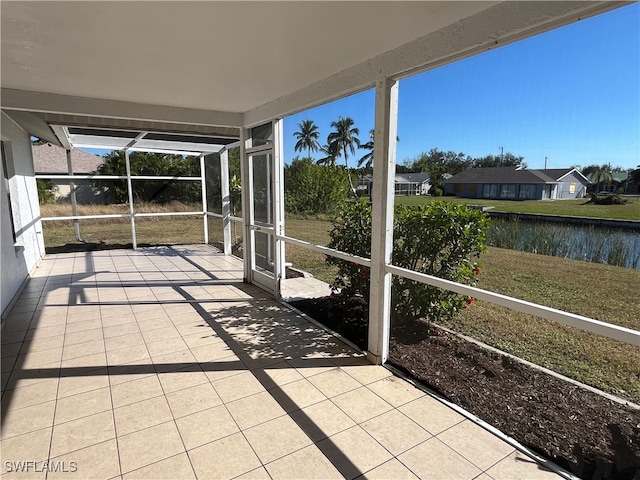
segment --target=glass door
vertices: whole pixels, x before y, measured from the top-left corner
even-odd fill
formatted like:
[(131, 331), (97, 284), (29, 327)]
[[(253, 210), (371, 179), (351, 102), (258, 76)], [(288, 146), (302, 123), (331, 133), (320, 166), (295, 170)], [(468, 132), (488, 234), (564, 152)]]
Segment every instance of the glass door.
[(248, 259), (250, 263), (250, 274), (251, 282), (277, 296), (276, 284), (279, 271), (278, 267), (279, 255), (276, 255), (276, 233), (277, 197), (278, 193), (275, 188), (277, 178), (274, 163), (273, 127), (272, 122), (264, 125), (250, 129), (246, 152), (247, 158), (250, 200), (249, 204), (250, 210), (248, 218), (248, 232), (250, 245)]
[(273, 208), (273, 200), (272, 157), (272, 153), (263, 153), (249, 156), (249, 161), (252, 180), (253, 200), (251, 205), (253, 213), (252, 233), (253, 247), (252, 269), (254, 281), (269, 290), (273, 290), (275, 275), (275, 262)]

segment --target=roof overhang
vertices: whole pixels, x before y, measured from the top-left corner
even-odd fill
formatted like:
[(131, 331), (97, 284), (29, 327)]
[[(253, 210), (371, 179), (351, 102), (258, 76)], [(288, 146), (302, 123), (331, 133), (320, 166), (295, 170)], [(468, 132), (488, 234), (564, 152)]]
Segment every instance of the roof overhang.
[[(76, 127), (238, 138), (240, 129), (282, 117), (374, 86), (384, 78), (401, 78), (556, 28), (631, 3), (578, 1), (536, 2), (486, 1), (454, 2), (123, 2), (38, 2), (2, 1), (2, 109), (33, 129), (46, 125), (63, 144), (60, 132), (65, 128)], [(26, 112), (32, 115), (27, 123), (24, 115), (11, 112)]]

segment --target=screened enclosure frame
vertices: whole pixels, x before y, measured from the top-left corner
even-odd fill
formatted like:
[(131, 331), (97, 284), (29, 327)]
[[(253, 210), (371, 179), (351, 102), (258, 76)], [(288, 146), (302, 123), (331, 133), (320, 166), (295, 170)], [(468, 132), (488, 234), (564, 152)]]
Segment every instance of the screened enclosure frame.
[[(71, 149), (66, 149), (68, 175), (51, 175), (43, 174), (35, 175), (36, 179), (59, 181), (68, 181), (70, 188), (70, 201), (73, 215), (50, 217), (40, 217), (42, 222), (66, 221), (73, 220), (75, 240), (79, 242), (84, 242), (81, 235), (80, 220), (119, 218), (130, 218), (132, 247), (136, 250), (138, 245), (135, 218), (178, 216), (202, 216), (203, 222), (203, 244), (209, 244), (209, 234), (208, 217), (222, 218), (223, 224), (223, 253), (227, 255), (231, 254), (232, 248), (231, 221), (242, 221), (241, 218), (231, 216), (231, 208), (229, 192), (228, 153), (229, 149), (238, 146), (237, 141), (222, 147), (214, 152), (198, 152), (179, 150), (167, 150), (135, 148), (115, 149), (124, 151), (126, 175), (104, 175), (94, 174), (84, 175), (74, 174), (71, 156)], [(136, 212), (133, 183), (137, 180), (161, 181), (199, 182), (201, 186), (201, 194), (202, 210), (179, 212)], [(85, 181), (102, 180), (125, 181), (129, 207), (129, 213), (113, 214), (79, 215), (75, 181)], [(141, 151), (155, 153), (163, 153), (199, 157), (200, 176), (135, 175), (131, 174), (130, 151)], [(221, 177), (220, 181), (221, 189), (221, 214), (209, 211), (206, 181), (206, 172), (207, 166), (206, 157), (213, 154), (219, 155)]]

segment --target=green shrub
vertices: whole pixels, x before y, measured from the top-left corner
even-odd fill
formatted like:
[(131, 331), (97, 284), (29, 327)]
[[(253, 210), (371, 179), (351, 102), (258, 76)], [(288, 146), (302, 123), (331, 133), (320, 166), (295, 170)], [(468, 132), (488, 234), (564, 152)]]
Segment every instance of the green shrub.
[(296, 157), (290, 165), (286, 166), (284, 171), (285, 183), (285, 209), (287, 213), (302, 214), (334, 214), (341, 208), (349, 194), (349, 181), (345, 169), (338, 167), (330, 167), (318, 165), (308, 158), (301, 159)]
[(40, 179), (36, 180), (37, 185), (38, 199), (40, 204), (55, 203), (55, 193), (58, 187), (50, 180)]
[[(481, 211), (468, 208), (464, 205), (447, 202), (433, 202), (416, 206), (397, 205), (395, 209), (393, 250), (392, 263), (397, 266), (468, 285), (476, 285), (481, 269), (477, 259), (486, 248), (485, 244), (489, 218)], [(431, 321), (450, 319), (472, 302), (472, 298), (403, 278), (394, 275), (392, 285), (392, 320), (397, 326), (418, 318), (425, 318)], [(362, 200), (345, 206), (336, 219), (330, 234), (329, 247), (359, 256), (370, 257), (371, 231), (371, 206)], [(327, 263), (338, 266), (339, 272), (332, 286), (334, 292), (344, 296), (362, 296), (369, 299), (369, 269), (350, 262), (328, 256)]]
[(624, 198), (618, 194), (612, 194), (592, 193), (588, 202), (587, 203), (602, 205), (623, 205), (628, 203), (628, 199)]

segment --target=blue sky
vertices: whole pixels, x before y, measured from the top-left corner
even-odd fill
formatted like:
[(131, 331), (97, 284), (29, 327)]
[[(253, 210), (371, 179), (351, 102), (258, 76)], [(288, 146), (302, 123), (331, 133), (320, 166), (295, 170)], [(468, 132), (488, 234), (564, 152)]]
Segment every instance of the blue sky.
[[(632, 169), (640, 164), (640, 5), (636, 3), (553, 31), (402, 80), (399, 86), (399, 104), (397, 162), (401, 163), (433, 148), (463, 152), (474, 157), (500, 153), (500, 148), (524, 157), (529, 168), (543, 168), (546, 155), (548, 168), (607, 163)], [(287, 161), (301, 153), (294, 152), (295, 139), (293, 135), (302, 120), (311, 119), (319, 126), (322, 145), (331, 130), (330, 124), (341, 115), (352, 117), (360, 131), (360, 139), (365, 143), (374, 121), (374, 91), (370, 90), (286, 118), (284, 123), (285, 157)], [(358, 151), (356, 159), (366, 152)]]

